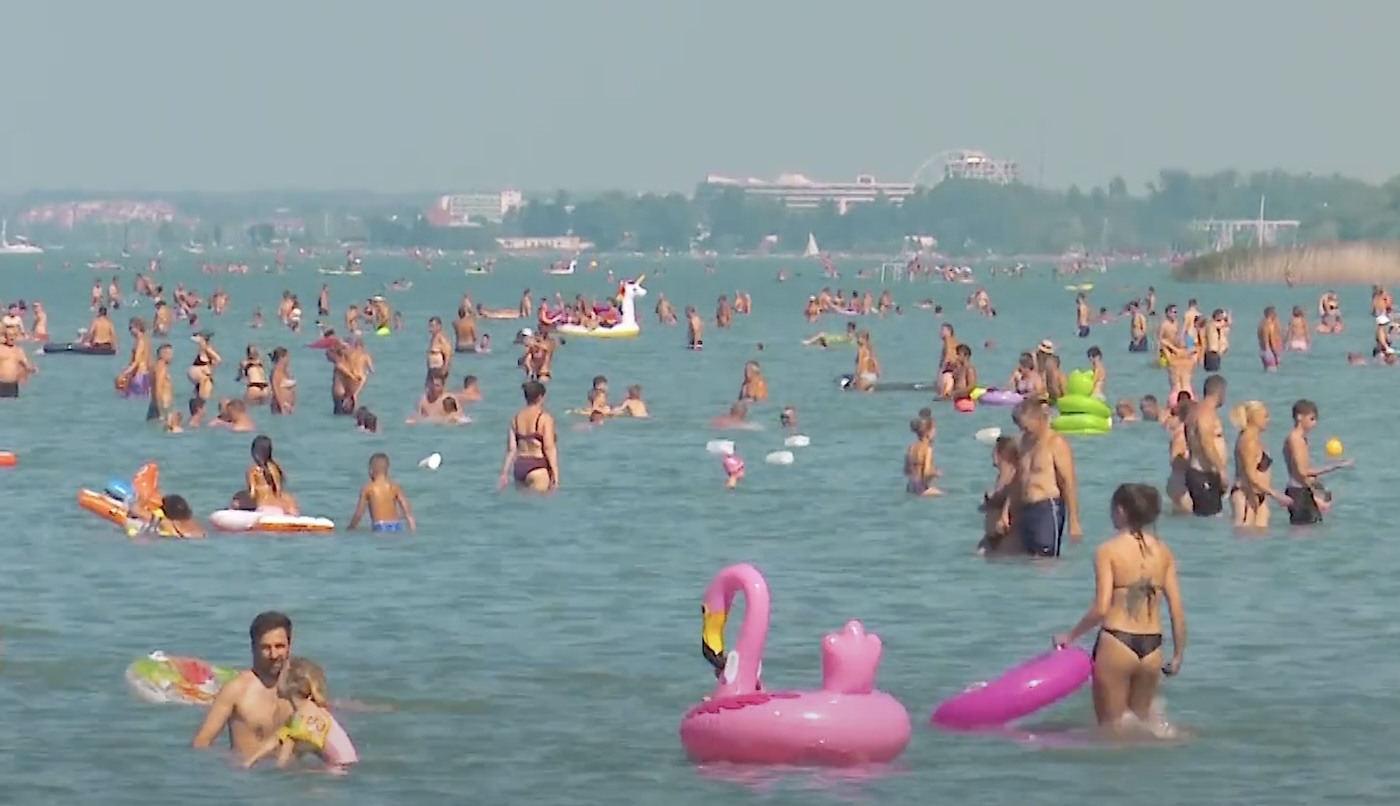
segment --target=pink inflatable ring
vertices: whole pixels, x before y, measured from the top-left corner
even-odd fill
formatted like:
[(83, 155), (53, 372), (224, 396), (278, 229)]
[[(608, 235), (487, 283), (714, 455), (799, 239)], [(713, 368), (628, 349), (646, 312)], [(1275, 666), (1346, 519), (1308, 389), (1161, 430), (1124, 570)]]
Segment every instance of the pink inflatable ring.
[(937, 727), (950, 730), (967, 731), (999, 728), (1030, 715), (1071, 695), (1086, 683), (1092, 675), (1093, 660), (1083, 649), (1073, 646), (1053, 650), (1016, 666), (992, 681), (976, 683), (936, 707), (931, 716), (931, 723)]
[[(715, 668), (718, 681), (713, 694), (686, 712), (680, 724), (680, 739), (690, 759), (700, 763), (831, 766), (894, 761), (910, 742), (911, 725), (908, 711), (891, 695), (873, 689), (883, 647), (877, 635), (866, 633), (859, 621), (849, 621), (841, 632), (826, 635), (822, 643), (822, 687), (814, 691), (764, 691), (759, 678), (771, 604), (765, 579), (753, 565), (743, 564), (723, 568), (708, 587), (703, 600), (702, 654)], [(734, 649), (725, 651), (723, 634), (724, 623), (737, 592), (745, 593), (745, 616)]]

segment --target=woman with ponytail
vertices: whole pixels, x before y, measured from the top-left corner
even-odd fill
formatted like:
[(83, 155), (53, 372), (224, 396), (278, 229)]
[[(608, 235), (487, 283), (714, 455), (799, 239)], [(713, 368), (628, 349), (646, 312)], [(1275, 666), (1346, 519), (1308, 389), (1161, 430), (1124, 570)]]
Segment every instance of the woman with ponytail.
[(253, 461), (246, 474), (247, 489), (259, 511), (274, 511), (289, 515), (298, 515), (299, 511), (295, 500), (285, 489), (285, 474), (281, 466), (273, 457), (273, 447), (271, 439), (264, 435), (258, 435), (252, 442), (250, 451)]
[[(1152, 705), (1162, 674), (1173, 675), (1181, 669), (1187, 639), (1186, 622), (1174, 556), (1165, 543), (1149, 531), (1161, 514), (1161, 496), (1155, 487), (1143, 484), (1122, 484), (1111, 498), (1111, 515), (1117, 534), (1101, 545), (1095, 552), (1096, 592), (1091, 606), (1070, 632), (1053, 636), (1057, 648), (1070, 644), (1097, 626), (1100, 630), (1094, 650), (1093, 697), (1098, 725), (1108, 729), (1118, 729), (1129, 712), (1145, 724), (1152, 718)], [(1170, 662), (1163, 664), (1162, 599), (1169, 609), (1172, 629), (1173, 656)]]

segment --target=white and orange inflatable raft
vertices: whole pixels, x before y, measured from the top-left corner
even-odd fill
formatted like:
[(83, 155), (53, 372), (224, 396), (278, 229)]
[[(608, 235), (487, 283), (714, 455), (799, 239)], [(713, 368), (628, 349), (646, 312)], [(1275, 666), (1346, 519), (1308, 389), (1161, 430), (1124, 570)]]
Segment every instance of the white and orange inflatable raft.
[(220, 532), (235, 533), (288, 534), (301, 533), (328, 533), (335, 530), (334, 522), (326, 518), (297, 515), (288, 515), (278, 510), (257, 510), (251, 511), (226, 509), (216, 511), (210, 514), (209, 521), (212, 527)]

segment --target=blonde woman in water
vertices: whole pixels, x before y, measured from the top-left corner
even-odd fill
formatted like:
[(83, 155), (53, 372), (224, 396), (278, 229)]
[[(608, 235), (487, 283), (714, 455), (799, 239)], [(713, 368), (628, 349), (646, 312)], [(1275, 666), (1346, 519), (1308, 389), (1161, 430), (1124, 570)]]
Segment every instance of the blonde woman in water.
[(907, 448), (904, 465), (904, 473), (907, 479), (906, 490), (909, 494), (922, 497), (940, 496), (943, 492), (932, 484), (940, 472), (935, 468), (933, 449), (934, 424), (931, 420), (915, 419), (910, 423), (911, 432), (915, 435), (915, 441)]
[(1271, 499), (1287, 507), (1292, 500), (1274, 490), (1271, 480), (1272, 459), (1263, 446), (1262, 434), (1268, 427), (1270, 420), (1267, 406), (1256, 400), (1250, 400), (1235, 407), (1230, 414), (1230, 420), (1239, 431), (1235, 444), (1234, 457), (1236, 482), (1229, 492), (1233, 523), (1237, 527), (1265, 529), (1269, 526), (1271, 512), (1268, 503)]
[[(1155, 729), (1153, 705), (1162, 674), (1175, 675), (1182, 667), (1187, 641), (1186, 620), (1174, 555), (1168, 546), (1149, 530), (1161, 515), (1161, 497), (1153, 486), (1142, 484), (1122, 484), (1111, 498), (1111, 516), (1117, 533), (1095, 551), (1095, 593), (1088, 611), (1069, 632), (1053, 636), (1055, 647), (1068, 646), (1097, 626), (1100, 630), (1094, 649), (1093, 702), (1099, 727), (1116, 731), (1133, 723)], [(1171, 660), (1163, 664), (1162, 599), (1170, 612), (1173, 652)]]

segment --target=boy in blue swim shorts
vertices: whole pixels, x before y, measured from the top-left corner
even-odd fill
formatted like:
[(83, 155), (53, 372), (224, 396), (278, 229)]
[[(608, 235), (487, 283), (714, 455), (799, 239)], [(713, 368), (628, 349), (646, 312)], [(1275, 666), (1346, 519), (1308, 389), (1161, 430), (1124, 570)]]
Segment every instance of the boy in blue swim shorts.
[(354, 530), (368, 510), (373, 532), (393, 533), (416, 529), (415, 521), (409, 504), (400, 486), (389, 477), (389, 457), (383, 453), (375, 453), (370, 458), (368, 466), (369, 480), (362, 488), (356, 508), (348, 527)]

